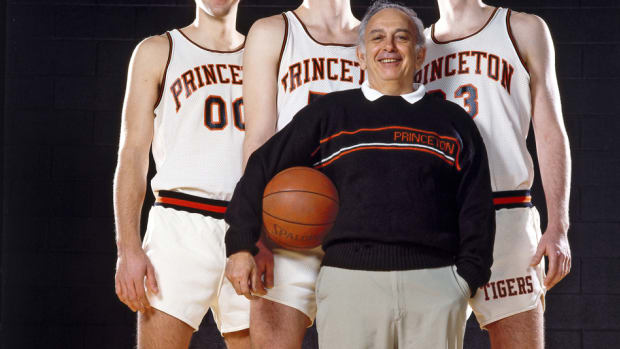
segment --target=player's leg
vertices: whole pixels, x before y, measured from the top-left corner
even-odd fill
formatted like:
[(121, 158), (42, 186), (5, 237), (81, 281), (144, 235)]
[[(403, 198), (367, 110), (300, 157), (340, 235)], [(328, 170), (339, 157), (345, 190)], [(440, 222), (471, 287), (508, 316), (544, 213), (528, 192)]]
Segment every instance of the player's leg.
[(250, 321), (250, 329), (252, 348), (257, 349), (277, 349), (300, 348), (307, 328), (311, 323), (310, 319), (300, 311), (291, 307), (262, 298), (251, 302)]
[(486, 327), (489, 333), (490, 340), (492, 349), (516, 349), (521, 348), (536, 349), (540, 349), (544, 348), (544, 329), (543, 308), (541, 302), (539, 302), (537, 308), (524, 312), (516, 314), (487, 325)]
[(251, 349), (249, 333), (249, 329), (244, 330), (236, 331), (233, 332), (223, 333), (224, 340), (228, 349)]
[(268, 290), (267, 294), (260, 299), (252, 302), (251, 307), (250, 334), (253, 348), (300, 348), (307, 328), (314, 320), (316, 313), (315, 283), (318, 274), (323, 253), (321, 249), (317, 249), (300, 252), (295, 252), (282, 249), (274, 249), (274, 287)]
[(138, 331), (137, 335), (138, 349), (187, 349), (189, 345), (194, 329), (185, 323), (174, 317), (156, 309), (152, 309), (146, 313), (138, 312)]

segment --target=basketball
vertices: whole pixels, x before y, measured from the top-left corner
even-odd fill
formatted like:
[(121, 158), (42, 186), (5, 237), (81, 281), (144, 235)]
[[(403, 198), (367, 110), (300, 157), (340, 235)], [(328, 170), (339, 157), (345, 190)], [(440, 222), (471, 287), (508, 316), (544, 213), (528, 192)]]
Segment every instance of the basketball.
[(337, 216), (339, 205), (339, 199), (337, 189), (328, 177), (319, 171), (308, 167), (293, 167), (282, 171), (272, 178), (265, 188), (263, 196), (263, 209), (262, 214), (264, 228), (270, 240), (283, 247), (290, 249), (310, 249), (321, 245), (323, 238), (332, 227)]

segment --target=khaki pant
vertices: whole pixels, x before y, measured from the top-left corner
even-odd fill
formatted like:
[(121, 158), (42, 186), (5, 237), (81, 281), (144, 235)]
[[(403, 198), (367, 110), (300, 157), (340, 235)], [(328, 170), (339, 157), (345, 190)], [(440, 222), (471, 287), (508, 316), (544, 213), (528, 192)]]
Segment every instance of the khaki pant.
[(330, 267), (322, 267), (317, 280), (317, 325), (320, 349), (361, 349), (365, 348), (380, 349), (384, 348), (457, 349), (462, 348), (465, 328), (467, 303), (470, 293), (466, 282), (457, 274), (454, 266), (430, 269), (384, 272), (352, 270)]

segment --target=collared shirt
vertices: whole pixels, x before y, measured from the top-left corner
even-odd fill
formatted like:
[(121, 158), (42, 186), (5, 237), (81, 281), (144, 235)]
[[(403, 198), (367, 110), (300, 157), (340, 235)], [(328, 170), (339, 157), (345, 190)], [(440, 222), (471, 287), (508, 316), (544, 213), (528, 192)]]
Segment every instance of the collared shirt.
[[(400, 96), (408, 102), (408, 103), (412, 104), (418, 101), (423, 98), (426, 92), (424, 85), (417, 83), (413, 84), (414, 91)], [(374, 101), (384, 95), (380, 91), (376, 90), (369, 86), (368, 79), (362, 84), (361, 89), (365, 97), (370, 101)]]

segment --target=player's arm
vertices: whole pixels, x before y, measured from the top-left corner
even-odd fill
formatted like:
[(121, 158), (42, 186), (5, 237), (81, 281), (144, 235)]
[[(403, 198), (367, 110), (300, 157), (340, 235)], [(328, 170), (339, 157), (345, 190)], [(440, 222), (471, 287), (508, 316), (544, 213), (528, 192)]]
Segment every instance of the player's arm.
[[(245, 134), (243, 146), (243, 168), (245, 168), (250, 155), (263, 144), (275, 133), (277, 120), (277, 80), (279, 59), (285, 32), (285, 24), (282, 15), (278, 15), (257, 20), (253, 25), (248, 34), (244, 51), (244, 76), (243, 91), (245, 118)], [(260, 276), (264, 275), (264, 284), (260, 282), (258, 293), (264, 293), (266, 288), (273, 288), (273, 254), (263, 243), (258, 242), (259, 252), (255, 255), (256, 267)]]
[(552, 39), (546, 23), (535, 15), (516, 13), (511, 18), (511, 24), (516, 41), (529, 71), (532, 100), (532, 117), (542, 182), (545, 194), (548, 214), (548, 224), (532, 262), (533, 266), (538, 264), (545, 253), (549, 259), (549, 267), (545, 282), (546, 288), (551, 288), (569, 273), (571, 265), (571, 256), (567, 233), (569, 226), (569, 200), (571, 169), (570, 149), (562, 115), (560, 97), (555, 68), (555, 54)]
[(114, 182), (114, 207), (116, 230), (117, 256), (118, 254), (115, 282), (116, 293), (121, 301), (134, 311), (144, 311), (150, 307), (145, 295), (145, 280), (150, 291), (157, 293), (157, 287), (152, 266), (141, 246), (140, 229), (140, 216), (146, 190), (146, 180), (149, 162), (149, 150), (153, 137), (154, 106), (159, 96), (159, 89), (168, 57), (169, 47), (168, 39), (163, 35), (146, 39), (137, 46), (132, 56), (130, 63), (123, 109), (118, 159)]
[(244, 169), (251, 154), (275, 133), (277, 120), (277, 81), (279, 60), (285, 31), (285, 24), (282, 15), (277, 15), (258, 20), (252, 26), (248, 34), (244, 51), (243, 74), (243, 93), (245, 116), (245, 136), (243, 146), (243, 165)]

